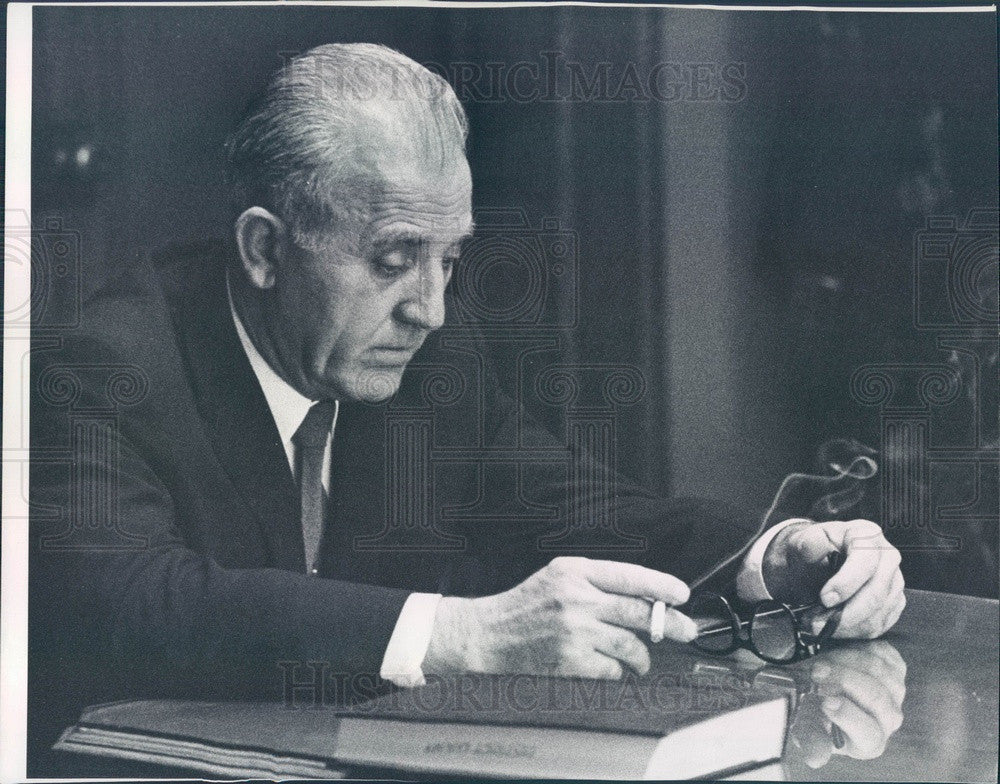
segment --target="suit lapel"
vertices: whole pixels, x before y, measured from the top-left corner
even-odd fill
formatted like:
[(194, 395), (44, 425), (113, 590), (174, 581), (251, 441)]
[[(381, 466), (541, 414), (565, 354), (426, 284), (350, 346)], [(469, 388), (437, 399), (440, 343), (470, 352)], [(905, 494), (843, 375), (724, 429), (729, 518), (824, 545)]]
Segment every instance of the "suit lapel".
[(219, 252), (194, 262), (160, 270), (199, 411), (213, 444), (219, 462), (251, 509), (257, 512), (276, 566), (285, 570), (305, 572), (304, 547), (300, 520), (299, 497), (275, 423), (235, 330), (225, 287), (224, 258)]

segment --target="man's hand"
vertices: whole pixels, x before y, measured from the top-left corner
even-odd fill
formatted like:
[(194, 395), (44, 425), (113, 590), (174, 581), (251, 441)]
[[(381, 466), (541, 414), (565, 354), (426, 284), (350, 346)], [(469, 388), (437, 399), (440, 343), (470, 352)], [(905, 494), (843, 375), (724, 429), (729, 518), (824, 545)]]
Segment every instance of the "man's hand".
[[(813, 631), (818, 634), (831, 614), (829, 610), (843, 604), (843, 614), (835, 636), (843, 638), (876, 638), (894, 625), (905, 607), (904, 582), (900, 567), (900, 552), (886, 540), (880, 527), (870, 520), (851, 520), (791, 525), (774, 538), (764, 556), (764, 580), (772, 595), (779, 600), (800, 603), (814, 601), (817, 587), (821, 603), (828, 609), (812, 618)], [(846, 556), (840, 569), (823, 584), (826, 558), (837, 550)]]
[[(650, 628), (651, 600), (661, 600), (670, 605), (681, 605), (689, 599), (689, 587), (673, 576), (633, 564), (574, 557), (558, 557), (523, 582), (502, 594), (475, 599), (443, 598), (439, 604), (429, 648), (422, 667), (426, 673), (443, 674), (449, 672), (518, 673), (617, 679), (628, 669), (643, 675), (650, 667), (649, 651), (641, 636)], [(697, 635), (694, 622), (676, 610), (667, 609), (665, 636), (686, 643)]]
[[(804, 762), (811, 768), (822, 767), (834, 753), (860, 759), (873, 759), (883, 753), (890, 738), (899, 728), (903, 720), (902, 707), (906, 692), (906, 664), (896, 649), (886, 641), (878, 640), (830, 650), (822, 655), (810, 668), (810, 679), (817, 688), (815, 693), (807, 695), (800, 705), (790, 731), (793, 746), (800, 750)], [(829, 729), (833, 723), (844, 733), (846, 744), (841, 748), (836, 748)]]

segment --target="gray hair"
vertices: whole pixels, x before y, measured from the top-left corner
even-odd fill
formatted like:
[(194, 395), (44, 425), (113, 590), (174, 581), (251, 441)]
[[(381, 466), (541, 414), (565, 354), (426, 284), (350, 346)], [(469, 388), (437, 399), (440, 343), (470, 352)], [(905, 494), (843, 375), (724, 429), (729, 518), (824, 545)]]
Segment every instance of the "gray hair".
[(225, 143), (226, 171), (239, 211), (255, 204), (274, 211), (286, 221), (297, 239), (333, 223), (350, 206), (336, 202), (336, 186), (367, 181), (383, 161), (417, 159), (423, 166), (443, 169), (463, 153), (469, 127), (465, 112), (448, 82), (399, 52), (379, 44), (324, 44), (291, 59), (273, 77)]

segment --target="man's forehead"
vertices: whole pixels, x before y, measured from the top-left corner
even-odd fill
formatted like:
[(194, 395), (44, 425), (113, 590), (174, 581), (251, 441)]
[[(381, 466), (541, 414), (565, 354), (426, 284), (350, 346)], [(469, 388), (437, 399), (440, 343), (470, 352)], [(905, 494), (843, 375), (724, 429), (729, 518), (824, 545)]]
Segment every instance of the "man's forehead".
[(363, 203), (365, 222), (361, 237), (369, 242), (393, 240), (434, 241), (457, 241), (471, 234), (474, 228), (471, 210), (471, 182), (466, 165), (457, 170), (431, 172), (395, 171), (382, 171), (367, 181), (359, 194)]
[(360, 239), (363, 247), (375, 247), (405, 244), (419, 245), (431, 243), (446, 245), (458, 244), (472, 235), (474, 226), (471, 214), (447, 216), (429, 215), (425, 213), (409, 214), (405, 210), (384, 220), (373, 220), (363, 232)]

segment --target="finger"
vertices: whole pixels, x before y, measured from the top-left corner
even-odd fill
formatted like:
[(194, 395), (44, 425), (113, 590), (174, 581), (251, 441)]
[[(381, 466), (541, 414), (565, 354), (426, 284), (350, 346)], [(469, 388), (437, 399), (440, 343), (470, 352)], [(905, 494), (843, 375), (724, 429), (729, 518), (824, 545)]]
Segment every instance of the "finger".
[[(897, 675), (895, 670), (882, 659), (863, 647), (849, 647), (843, 646), (824, 651), (822, 656), (818, 657), (812, 668), (813, 672), (826, 673), (820, 677), (828, 680), (833, 667), (845, 668), (869, 675), (879, 681), (884, 682), (895, 679)], [(865, 643), (861, 645), (868, 645), (873, 643)]]
[[(603, 593), (604, 599), (598, 602), (597, 618), (610, 624), (641, 632), (649, 632), (651, 628), (652, 605), (648, 600)], [(697, 624), (688, 616), (673, 608), (667, 608), (665, 616), (664, 637), (681, 642), (689, 642), (697, 637)]]
[(889, 590), (889, 597), (891, 601), (891, 606), (895, 608), (895, 605), (903, 595), (903, 590), (905, 583), (901, 571), (897, 568), (894, 572), (891, 579)]
[(584, 576), (593, 585), (601, 590), (611, 593), (663, 601), (669, 605), (681, 605), (688, 601), (690, 593), (687, 585), (672, 575), (635, 564), (598, 560), (581, 559), (584, 563)]
[(633, 633), (625, 629), (608, 624), (602, 624), (600, 631), (594, 645), (596, 650), (624, 664), (630, 669), (640, 675), (644, 675), (649, 671), (651, 664), (649, 651), (645, 644)]
[(829, 681), (832, 666), (845, 667), (860, 673), (866, 673), (879, 682), (889, 693), (895, 708), (901, 706), (906, 691), (899, 670), (874, 653), (862, 648), (836, 648), (825, 653), (821, 659), (813, 666), (812, 673), (814, 682)]
[(787, 545), (795, 550), (806, 563), (817, 563), (839, 549), (837, 545), (831, 538), (828, 532), (826, 523), (807, 525), (797, 529), (787, 537)]
[(808, 623), (811, 632), (814, 636), (818, 636), (823, 630), (829, 620), (837, 610), (835, 609), (813, 611), (804, 616), (804, 621)]
[(878, 756), (884, 751), (888, 735), (876, 719), (849, 700), (838, 697), (826, 697), (821, 704), (821, 711), (833, 723), (840, 727), (848, 742), (842, 752), (849, 756), (861, 759), (870, 759)]
[(829, 763), (834, 749), (832, 741), (829, 737), (816, 736), (817, 740), (811, 744), (804, 758), (805, 764), (812, 769), (817, 769), (822, 767)]
[(624, 674), (624, 668), (619, 660), (595, 650), (574, 659), (562, 662), (556, 669), (556, 674), (565, 677), (577, 677), (608, 680), (620, 680)]
[(867, 583), (876, 570), (883, 556), (895, 558), (898, 567), (898, 551), (885, 540), (879, 527), (870, 521), (856, 520), (849, 523), (824, 524), (830, 527), (830, 535), (836, 541), (839, 537), (842, 549), (846, 552), (846, 558), (840, 570), (826, 583), (821, 591), (821, 600), (825, 606), (832, 607), (849, 599), (863, 586)]
[(883, 631), (888, 631), (897, 623), (905, 608), (906, 604), (906, 600), (905, 596), (900, 596), (894, 607), (886, 616), (883, 622)]
[(673, 608), (667, 608), (665, 616), (664, 638), (684, 643), (690, 642), (697, 638), (698, 634), (697, 624), (688, 616)]
[(817, 726), (813, 731), (809, 733), (799, 741), (804, 763), (812, 769), (817, 769), (826, 765), (831, 759), (834, 749), (832, 738), (821, 726)]
[[(859, 643), (863, 650), (880, 658), (887, 666), (894, 676), (904, 680), (908, 669), (906, 663), (896, 648), (890, 643), (883, 639)], [(903, 608), (906, 602), (905, 595), (902, 599)]]
[(840, 628), (846, 636), (876, 637), (884, 631), (883, 622), (888, 611), (894, 609), (897, 599), (892, 596), (893, 578), (898, 572), (898, 557), (891, 554), (899, 552), (894, 550), (882, 553), (876, 564), (870, 578), (845, 604)]
[(897, 609), (900, 614), (905, 603), (903, 592), (904, 580), (898, 567), (892, 577), (886, 599), (882, 606), (878, 624), (881, 633), (887, 631), (895, 622), (898, 618)]
[(891, 693), (884, 683), (865, 673), (848, 668), (831, 665), (831, 672), (828, 678), (822, 679), (819, 690), (823, 696), (843, 696), (873, 717), (888, 735), (894, 732), (902, 723), (902, 714)]
[(650, 627), (652, 604), (647, 600), (634, 597), (603, 593), (599, 593), (596, 617), (600, 620), (621, 627), (638, 631), (648, 631)]
[(811, 693), (803, 696), (795, 711), (789, 732), (790, 740), (794, 747), (800, 750), (802, 759), (811, 768), (823, 767), (829, 760), (833, 751), (832, 739), (827, 729), (828, 721), (819, 710), (820, 699), (817, 694)]

